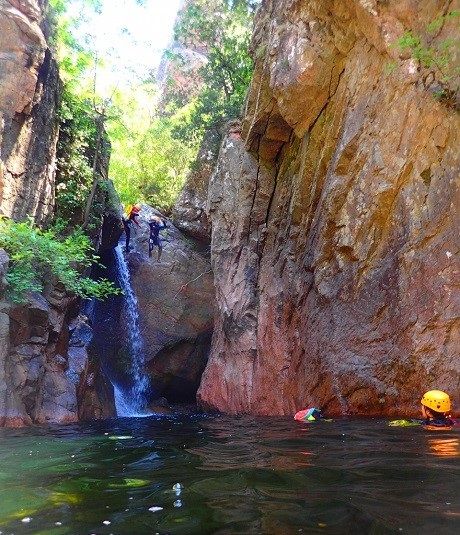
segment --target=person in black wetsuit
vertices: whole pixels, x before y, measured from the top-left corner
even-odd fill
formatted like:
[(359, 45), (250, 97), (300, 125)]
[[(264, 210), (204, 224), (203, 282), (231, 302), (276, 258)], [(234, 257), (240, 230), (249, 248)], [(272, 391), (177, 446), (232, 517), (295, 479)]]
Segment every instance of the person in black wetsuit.
[(167, 228), (166, 222), (157, 216), (151, 216), (149, 223), (150, 230), (149, 243), (149, 257), (151, 257), (153, 249), (156, 245), (158, 248), (158, 261), (160, 261), (162, 252), (162, 240), (159, 233), (163, 229)]

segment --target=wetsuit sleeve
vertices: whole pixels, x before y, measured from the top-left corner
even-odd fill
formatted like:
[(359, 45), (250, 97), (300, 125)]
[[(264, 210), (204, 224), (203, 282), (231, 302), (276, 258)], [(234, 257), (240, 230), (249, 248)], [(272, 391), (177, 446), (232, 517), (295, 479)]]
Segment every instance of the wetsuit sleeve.
[(138, 217), (138, 214), (134, 214), (132, 218), (132, 220), (139, 228), (140, 226), (140, 225), (136, 218)]

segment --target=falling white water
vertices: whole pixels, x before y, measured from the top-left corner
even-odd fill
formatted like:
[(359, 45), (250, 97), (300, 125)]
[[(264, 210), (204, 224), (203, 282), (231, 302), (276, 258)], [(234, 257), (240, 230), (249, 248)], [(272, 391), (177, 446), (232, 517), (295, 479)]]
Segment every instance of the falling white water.
[(143, 416), (147, 415), (146, 406), (146, 394), (149, 384), (148, 378), (144, 369), (145, 364), (143, 342), (139, 324), (139, 312), (137, 299), (132, 289), (129, 271), (123, 252), (120, 246), (115, 247), (117, 266), (117, 273), (118, 281), (124, 293), (124, 309), (126, 321), (126, 328), (128, 340), (127, 347), (131, 361), (130, 368), (132, 383), (132, 387), (124, 390), (115, 386), (115, 402), (117, 415), (126, 417)]

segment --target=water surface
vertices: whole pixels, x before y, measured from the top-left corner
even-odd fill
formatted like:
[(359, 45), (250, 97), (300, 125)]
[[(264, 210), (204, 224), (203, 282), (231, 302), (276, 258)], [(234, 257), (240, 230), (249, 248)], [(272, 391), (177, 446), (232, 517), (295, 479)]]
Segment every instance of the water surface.
[(299, 424), (288, 419), (209, 417), (193, 416), (120, 419), (92, 424), (18, 430), (0, 430), (0, 531), (4, 534), (171, 534), (297, 534), (301, 533), (352, 534), (428, 533), (432, 535), (460, 533), (459, 471), (460, 431), (431, 432), (418, 428), (389, 428), (384, 421), (341, 420), (329, 423)]

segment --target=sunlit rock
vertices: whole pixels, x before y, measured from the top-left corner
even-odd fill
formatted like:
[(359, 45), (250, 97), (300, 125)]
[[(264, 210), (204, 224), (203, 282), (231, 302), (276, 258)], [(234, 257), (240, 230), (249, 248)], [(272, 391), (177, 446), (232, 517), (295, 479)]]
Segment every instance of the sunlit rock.
[(58, 128), (56, 116), (59, 96), (60, 84), (56, 62), (51, 56), (45, 39), (43, 3), (38, 3), (32, 0), (19, 1), (0, 0), (0, 191), (0, 214), (19, 219), (30, 216), (40, 223), (50, 216), (54, 206), (54, 190), (55, 158)]
[[(407, 28), (417, 33), (443, 13), (435, 2), (337, 2), (287, 0), (264, 2), (258, 13), (252, 47), (256, 66), (242, 132), (231, 132), (223, 142), (217, 167), (209, 185), (208, 212), (212, 227), (211, 253), (218, 307), (211, 354), (198, 394), (202, 407), (233, 413), (290, 414), (313, 403), (331, 414), (416, 414), (421, 391), (436, 387), (450, 392), (458, 408), (460, 303), (458, 291), (459, 251), (459, 116), (452, 101), (433, 98), (433, 77), (394, 44)], [(436, 36), (436, 44), (458, 36), (458, 21), (447, 20)]]

